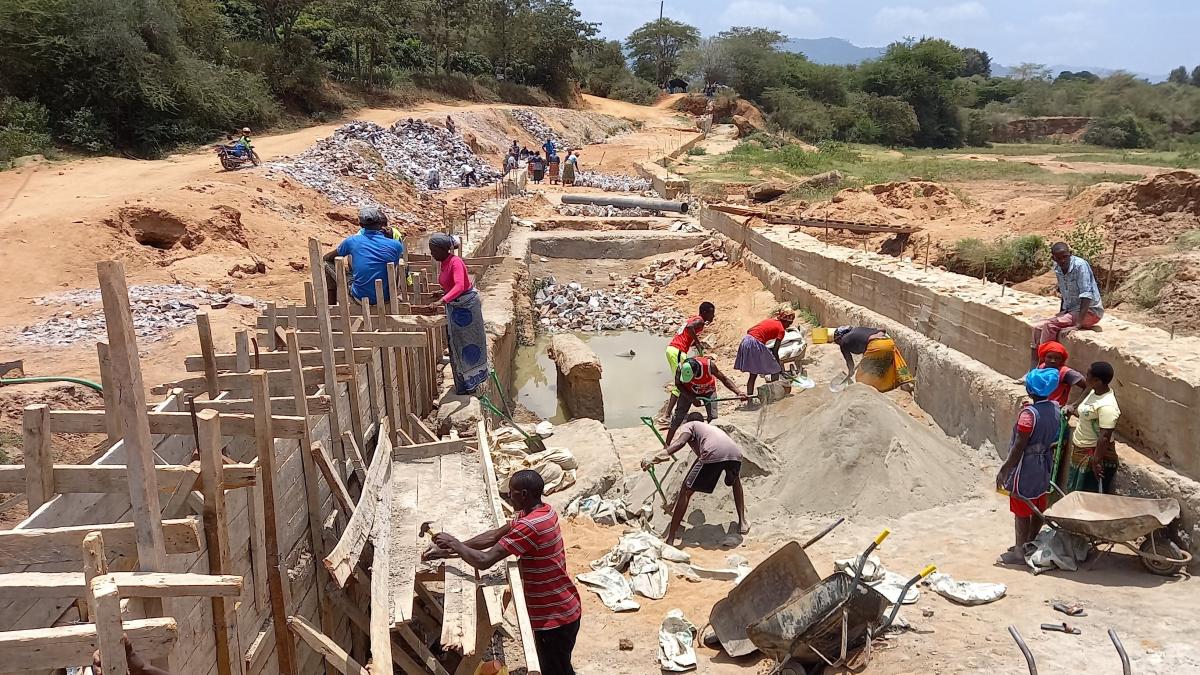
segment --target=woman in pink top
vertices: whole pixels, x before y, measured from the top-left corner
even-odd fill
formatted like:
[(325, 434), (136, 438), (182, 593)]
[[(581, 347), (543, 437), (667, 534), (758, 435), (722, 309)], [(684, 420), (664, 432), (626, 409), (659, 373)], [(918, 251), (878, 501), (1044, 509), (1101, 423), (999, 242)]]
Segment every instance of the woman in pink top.
[(456, 393), (460, 395), (473, 394), (482, 383), (487, 380), (489, 372), (486, 344), (486, 335), (480, 298), (469, 276), (465, 262), (452, 251), (458, 246), (451, 235), (439, 233), (432, 236), (429, 241), (430, 255), (441, 264), (438, 279), (444, 293), (440, 301), (446, 310), (449, 352)]

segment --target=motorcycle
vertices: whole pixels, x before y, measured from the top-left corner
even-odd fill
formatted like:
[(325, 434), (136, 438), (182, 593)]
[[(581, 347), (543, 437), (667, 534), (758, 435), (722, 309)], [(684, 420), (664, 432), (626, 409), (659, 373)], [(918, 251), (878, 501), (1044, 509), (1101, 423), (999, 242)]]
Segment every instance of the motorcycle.
[(257, 167), (261, 161), (253, 148), (249, 148), (239, 141), (232, 144), (217, 144), (212, 147), (218, 155), (220, 163), (225, 170), (236, 170), (250, 163)]

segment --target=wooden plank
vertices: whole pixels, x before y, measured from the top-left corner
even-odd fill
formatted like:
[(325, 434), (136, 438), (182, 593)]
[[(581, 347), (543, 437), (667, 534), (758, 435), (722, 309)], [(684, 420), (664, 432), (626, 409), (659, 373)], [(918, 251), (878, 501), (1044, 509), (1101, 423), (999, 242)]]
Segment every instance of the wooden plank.
[[(225, 493), (222, 449), (223, 445), (222, 420), (218, 411), (207, 409), (196, 413), (198, 455), (200, 459), (201, 471), (205, 478), (203, 482), (204, 505), (202, 516), (209, 573), (224, 574), (232, 571), (231, 546), (225, 502)], [(233, 675), (240, 672), (240, 660), (235, 652), (236, 628), (232, 602), (228, 602), (222, 597), (213, 597), (210, 603), (218, 675)], [(241, 577), (234, 577), (238, 580), (236, 596), (241, 594)]]
[(410, 465), (393, 461), (392, 473), (395, 477), (390, 512), (389, 524), (392, 529), (389, 540), (392, 547), (394, 561), (390, 568), (391, 618), (393, 626), (402, 626), (411, 621), (416, 567), (422, 547), (422, 541), (418, 532), (417, 513), (418, 485), (423, 476), (409, 472)]
[[(120, 440), (122, 436), (122, 430), (120, 416), (115, 397), (111, 396), (103, 396), (108, 441), (111, 446)], [(101, 376), (101, 386), (104, 391), (112, 391), (115, 387), (112, 380), (112, 371), (111, 358), (108, 344), (100, 340), (97, 344), (98, 363)]]
[[(444, 648), (460, 652), (464, 658), (470, 658), (476, 651), (477, 613), (480, 609), (477, 604), (477, 571), (459, 558), (447, 558), (445, 562), (445, 575), (441, 642)], [(441, 493), (448, 504), (462, 504), (466, 497), (464, 488), (467, 484), (461, 455), (454, 454), (441, 456)], [(451, 510), (443, 528), (461, 537), (467, 537), (462, 511)]]
[[(0, 568), (4, 568), (35, 564), (78, 562), (82, 560), (81, 546), (84, 538), (89, 532), (98, 531), (103, 534), (107, 558), (119, 556), (136, 558), (136, 526), (132, 523), (86, 525), (52, 528), (30, 528), (0, 531)], [(160, 520), (165, 552), (170, 554), (193, 553), (199, 550), (199, 522), (194, 518)]]
[[(59, 494), (99, 494), (128, 492), (128, 479), (126, 469), (120, 465), (94, 465), (54, 465), (53, 470), (55, 492)], [(183, 474), (197, 475), (200, 471), (196, 466), (156, 465), (155, 470), (161, 492), (171, 491), (180, 484)], [(228, 490), (254, 485), (253, 466), (248, 464), (225, 464), (223, 485)], [(2, 465), (0, 469), (0, 492), (18, 492), (25, 487), (26, 468), (21, 465)]]
[[(249, 399), (239, 399), (227, 398), (213, 401), (205, 400), (195, 400), (197, 410), (203, 409), (214, 410), (223, 414), (236, 414), (253, 415), (253, 401)], [(273, 416), (295, 416), (304, 417), (298, 410), (293, 395), (273, 396), (271, 400), (271, 411)], [(306, 396), (307, 410), (308, 415), (323, 415), (329, 411), (331, 404), (329, 396), (321, 394)]]
[(404, 641), (415, 654), (425, 668), (434, 675), (450, 675), (431, 652), (428, 646), (423, 643), (408, 624), (402, 623), (396, 629)]
[[(391, 547), (390, 543), (391, 525), (386, 517), (378, 516), (374, 519), (372, 528), (373, 558), (371, 573), (370, 627), (369, 632), (372, 657), (371, 672), (377, 675), (382, 674), (391, 675), (393, 666), (392, 660), (391, 633), (392, 624), (390, 605), (391, 600), (390, 579)], [(379, 503), (373, 508), (386, 516), (391, 503), (392, 487), (390, 471), (392, 464), (387, 458), (379, 458), (385, 469), (384, 481), (379, 494)]]
[[(359, 331), (351, 333), (353, 344), (357, 347), (354, 351), (357, 362), (358, 348), (366, 348), (371, 349), (388, 347), (392, 348), (417, 347), (426, 345), (426, 337), (424, 333), (408, 331), (402, 332), (365, 332)], [(304, 331), (298, 333), (300, 340), (301, 348), (311, 348), (320, 345), (320, 333)], [(340, 362), (344, 362), (345, 350), (344, 346), (336, 351), (341, 357)], [(346, 332), (336, 333), (344, 339)]]
[[(258, 356), (259, 367), (270, 370), (285, 369), (289, 367), (289, 363), (286, 352), (265, 352)], [(322, 366), (322, 353), (319, 348), (315, 349), (303, 349), (301, 353), (302, 366), (307, 367)], [(215, 364), (219, 370), (233, 370), (236, 364), (237, 354), (214, 354)], [(205, 369), (204, 355), (191, 355), (184, 358), (185, 369), (189, 372), (199, 372)], [(355, 363), (364, 363), (371, 357), (371, 350), (366, 347), (361, 347), (354, 350)], [(335, 352), (335, 358), (345, 363), (345, 351), (339, 348)]]
[(220, 393), (220, 384), (217, 377), (218, 366), (216, 364), (214, 347), (209, 316), (207, 311), (202, 310), (197, 312), (196, 318), (201, 350), (201, 367), (204, 372), (207, 385), (206, 391), (211, 399), (215, 399)]
[(348, 490), (334, 466), (332, 461), (325, 453), (320, 443), (314, 442), (310, 447), (310, 453), (316, 465), (324, 477), (334, 498), (334, 503), (347, 519), (351, 518), (355, 510), (354, 503), (349, 494)]
[(290, 629), (309, 646), (344, 675), (372, 675), (369, 671), (358, 663), (329, 637), (321, 632), (302, 618), (298, 616), (291, 616), (287, 619)]
[(440, 440), (438, 436), (431, 430), (428, 427), (417, 415), (410, 413), (410, 418), (413, 423), (416, 430), (420, 432), (418, 435), (422, 435), (427, 442), (436, 442)]
[[(349, 280), (347, 276), (347, 260), (340, 256), (335, 259), (335, 277), (337, 281), (337, 294), (340, 317), (340, 333), (341, 345), (347, 354), (353, 354), (355, 341), (352, 320), (352, 309), (349, 293)], [(348, 399), (351, 416), (350, 425), (356, 441), (361, 448), (365, 440), (360, 394), (357, 382), (357, 375), (352, 367), (348, 382), (350, 395)], [(304, 347), (303, 334), (298, 334)]]
[[(330, 430), (331, 448), (334, 458), (340, 461), (344, 460), (345, 454), (340, 442), (341, 432), (337, 400), (337, 375), (335, 367), (334, 346), (332, 335), (332, 328), (327, 300), (327, 288), (319, 240), (310, 237), (309, 242), (309, 261), (312, 280), (313, 296), (319, 298), (315, 303), (316, 319), (316, 329), (320, 337), (319, 347), (322, 353), (322, 366), (324, 374), (324, 392), (334, 398), (335, 404), (328, 417)], [(296, 329), (296, 325), (290, 327)]]
[[(79, 624), (51, 628), (0, 632), (0, 672), (21, 672), (43, 670), (54, 670), (68, 666), (91, 664), (93, 652), (100, 646), (95, 624)], [(173, 618), (153, 618), (148, 619), (125, 621), (122, 626), (124, 634), (139, 655), (147, 659), (160, 659), (168, 654), (177, 637), (178, 627)]]
[[(49, 412), (51, 428), (60, 433), (105, 433), (105, 412), (97, 410), (55, 410)], [(192, 435), (193, 427), (190, 412), (146, 412), (151, 434), (174, 435)], [(277, 438), (301, 438), (307, 430), (307, 419), (294, 416), (272, 416), (272, 430)], [(227, 414), (222, 416), (222, 432), (228, 436), (251, 436), (255, 435), (253, 414)], [(198, 401), (196, 405), (197, 409), (206, 409), (206, 403)]]
[[(105, 566), (95, 568), (96, 572), (92, 577), (109, 575), (116, 584), (123, 597), (175, 597), (190, 596), (213, 597), (235, 597), (241, 594), (242, 576), (219, 574), (141, 572), (108, 572)], [(71, 598), (88, 595), (89, 571), (81, 572), (23, 572), (0, 574), (0, 593), (9, 598)], [(94, 531), (85, 539), (84, 548), (88, 547), (90, 540), (95, 547), (103, 546), (103, 539)]]
[[(67, 597), (81, 598), (82, 602), (78, 603), (81, 621), (87, 622), (89, 616), (88, 589), (92, 580), (98, 576), (108, 573), (108, 566), (101, 532), (90, 532), (85, 536), (82, 546), (83, 565), (84, 569), (82, 583), (78, 589)], [(22, 574), (36, 574), (43, 577), (42, 573), (12, 573), (0, 576), (0, 585), (9, 586), (15, 584), (14, 578)], [(15, 596), (20, 593), (15, 590), (11, 592), (6, 592), (5, 596)]]
[(343, 433), (343, 444), (347, 451), (347, 456), (353, 468), (353, 473), (361, 483), (365, 483), (367, 465), (357, 443), (355, 443), (351, 432), (347, 431)]
[(274, 421), (270, 413), (268, 376), (266, 370), (256, 370), (251, 373), (254, 377), (250, 395), (256, 402), (255, 420), (256, 428), (255, 434), (259, 465), (262, 471), (261, 481), (264, 509), (263, 520), (266, 548), (267, 576), (271, 610), (275, 633), (280, 675), (296, 675), (294, 644), (287, 630), (287, 612), (282, 578), (286, 571), (282, 569), (284, 562), (280, 555), (276, 486), (278, 465), (275, 455)]
[(268, 618), (263, 627), (257, 634), (244, 654), (242, 661), (245, 671), (248, 675), (261, 672), (267, 661), (267, 657), (274, 653), (275, 640), (272, 625), (272, 621)]
[(124, 645), (122, 641), (123, 629), (121, 617), (120, 596), (116, 583), (108, 575), (100, 575), (90, 582), (88, 597), (89, 612), (96, 629), (99, 656), (101, 661), (103, 675), (128, 675), (129, 669)]
[(247, 498), (246, 507), (246, 514), (249, 532), (250, 564), (253, 580), (253, 592), (256, 609), (260, 615), (264, 613), (269, 614), (268, 607), (267, 568), (265, 533), (263, 496), (261, 486), (262, 468), (256, 464), (256, 483)]
[(24, 407), (22, 419), (24, 468), (26, 473), (25, 490), (29, 513), (34, 512), (54, 496), (52, 442), (50, 411), (46, 404), (36, 404)]
[[(367, 372), (367, 386), (370, 403), (370, 419), (377, 419), (387, 412), (381, 412), (381, 405), (379, 399), (381, 394), (378, 384), (377, 376), (381, 373), (378, 354), (373, 350), (372, 359), (366, 364)], [(363, 328), (368, 334), (372, 329), (372, 323), (369, 299), (363, 297), (360, 301)], [(382, 286), (381, 280), (376, 280), (376, 286)]]
[[(153, 387), (150, 393), (159, 394), (166, 394), (175, 389), (181, 389), (185, 393), (197, 395), (206, 391), (208, 386), (205, 378), (185, 378)], [(217, 377), (220, 389), (230, 391), (246, 390), (252, 385), (250, 373), (220, 373)], [(292, 387), (290, 370), (270, 370), (271, 394), (276, 395), (290, 394)], [(324, 368), (320, 367), (304, 368), (305, 385), (313, 388), (323, 382), (325, 377)], [(336, 377), (347, 377), (350, 372), (349, 366), (341, 365), (334, 369)]]
[(454, 439), (397, 447), (392, 452), (392, 461), (402, 461), (442, 455), (460, 453), (466, 448), (466, 443), (460, 439)]
[(372, 530), (378, 512), (391, 508), (380, 503), (382, 488), (390, 471), (391, 446), (386, 431), (390, 423), (385, 417), (380, 422), (380, 434), (374, 458), (368, 470), (359, 501), (338, 543), (324, 560), (324, 565), (333, 577), (339, 588), (343, 588), (357, 565), (363, 549)]

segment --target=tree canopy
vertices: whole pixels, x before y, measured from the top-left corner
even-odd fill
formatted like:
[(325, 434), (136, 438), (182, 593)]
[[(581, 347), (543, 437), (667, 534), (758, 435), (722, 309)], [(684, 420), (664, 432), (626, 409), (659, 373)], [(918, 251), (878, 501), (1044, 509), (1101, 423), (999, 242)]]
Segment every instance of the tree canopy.
[(698, 44), (700, 35), (697, 28), (668, 18), (661, 18), (647, 23), (633, 31), (625, 40), (625, 48), (633, 62), (633, 71), (638, 77), (656, 83), (664, 83), (676, 74), (682, 53)]

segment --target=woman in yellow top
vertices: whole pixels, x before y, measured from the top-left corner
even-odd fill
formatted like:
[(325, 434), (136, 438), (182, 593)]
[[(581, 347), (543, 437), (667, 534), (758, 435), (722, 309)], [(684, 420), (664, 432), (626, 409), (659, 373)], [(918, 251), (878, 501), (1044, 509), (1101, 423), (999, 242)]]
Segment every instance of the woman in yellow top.
[(1113, 480), (1119, 465), (1113, 439), (1113, 434), (1120, 415), (1120, 409), (1110, 384), (1114, 376), (1113, 367), (1107, 362), (1093, 362), (1085, 375), (1085, 383), (1091, 390), (1073, 411), (1069, 405), (1064, 411), (1078, 416), (1078, 423), (1071, 437), (1072, 447), (1070, 467), (1066, 491), (1082, 491), (1111, 494)]
[[(835, 329), (833, 336), (834, 343), (838, 344), (845, 359), (847, 368), (846, 381), (853, 377), (858, 382), (872, 386), (881, 392), (887, 392), (903, 385), (911, 383), (914, 379), (894, 340), (882, 330), (869, 327), (842, 326)], [(856, 369), (853, 357), (856, 353), (863, 355)]]

